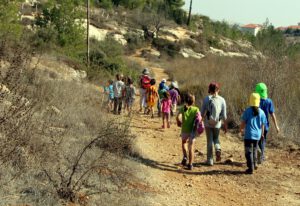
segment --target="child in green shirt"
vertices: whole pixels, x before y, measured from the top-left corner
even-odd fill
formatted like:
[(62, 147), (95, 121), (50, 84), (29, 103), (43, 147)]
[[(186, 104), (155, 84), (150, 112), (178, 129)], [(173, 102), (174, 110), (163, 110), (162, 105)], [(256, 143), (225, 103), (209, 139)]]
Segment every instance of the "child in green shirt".
[[(182, 145), (183, 159), (181, 163), (184, 166), (188, 165), (187, 166), (188, 170), (192, 170), (193, 168), (194, 152), (195, 130), (195, 120), (198, 119), (201, 121), (201, 115), (198, 107), (194, 106), (193, 106), (195, 102), (195, 96), (191, 94), (188, 94), (186, 99), (186, 103), (188, 103), (182, 108), (181, 108), (177, 116), (176, 121), (177, 119), (177, 125), (182, 128), (181, 129)], [(187, 164), (187, 160), (187, 156), (189, 156), (189, 159), (188, 164)], [(189, 155), (187, 155), (187, 151), (189, 150)], [(188, 145), (188, 150), (187, 149), (187, 143)]]

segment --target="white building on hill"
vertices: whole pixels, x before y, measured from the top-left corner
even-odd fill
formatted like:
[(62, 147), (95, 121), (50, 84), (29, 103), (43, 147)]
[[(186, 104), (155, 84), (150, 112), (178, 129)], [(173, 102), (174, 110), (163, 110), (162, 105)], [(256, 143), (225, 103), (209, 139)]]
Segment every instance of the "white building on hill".
[(248, 24), (240, 27), (242, 32), (249, 33), (255, 36), (256, 36), (258, 32), (262, 29), (262, 25), (256, 24)]

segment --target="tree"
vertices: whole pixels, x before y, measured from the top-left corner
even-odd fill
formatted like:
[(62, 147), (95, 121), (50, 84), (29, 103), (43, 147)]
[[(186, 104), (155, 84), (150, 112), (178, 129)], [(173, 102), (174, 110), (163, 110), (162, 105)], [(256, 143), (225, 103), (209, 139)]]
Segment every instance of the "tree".
[(3, 35), (12, 37), (13, 38), (19, 37), (21, 33), (22, 30), (19, 22), (18, 11), (19, 9), (18, 4), (21, 1), (17, 0), (8, 1), (6, 0), (0, 0), (0, 35), (3, 36)]
[(46, 3), (43, 8), (42, 15), (38, 16), (36, 23), (40, 28), (50, 28), (56, 31), (56, 38), (57, 44), (63, 47), (72, 45), (76, 47), (84, 42), (84, 30), (82, 26), (80, 21), (83, 17), (83, 12), (80, 8), (83, 2), (78, 0), (66, 0), (62, 1), (56, 0), (51, 0)]
[(189, 14), (188, 15), (187, 26), (191, 25), (190, 24), (191, 16), (192, 6), (192, 2), (194, 1), (190, 0)]

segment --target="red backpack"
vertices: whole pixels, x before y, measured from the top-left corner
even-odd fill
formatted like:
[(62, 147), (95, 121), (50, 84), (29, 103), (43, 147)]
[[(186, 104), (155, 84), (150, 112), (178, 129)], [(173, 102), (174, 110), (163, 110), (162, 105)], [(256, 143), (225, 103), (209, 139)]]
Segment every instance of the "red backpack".
[(151, 78), (147, 75), (143, 75), (141, 78), (141, 87), (144, 89), (146, 89), (150, 87), (152, 85), (150, 84)]

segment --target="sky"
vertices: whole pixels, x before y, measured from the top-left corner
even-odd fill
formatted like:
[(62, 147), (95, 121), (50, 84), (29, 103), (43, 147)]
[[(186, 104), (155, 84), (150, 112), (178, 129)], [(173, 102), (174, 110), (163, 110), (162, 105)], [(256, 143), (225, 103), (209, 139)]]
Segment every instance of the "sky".
[[(258, 24), (263, 24), (268, 17), (270, 23), (271, 23), (276, 27), (282, 26), (297, 25), (300, 20), (300, 0), (193, 0), (193, 5), (192, 14), (199, 14), (207, 16), (214, 20), (224, 20), (230, 23), (245, 24), (253, 23)], [(189, 6), (190, 0), (185, 0), (186, 4), (184, 8), (188, 10)]]

